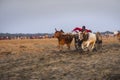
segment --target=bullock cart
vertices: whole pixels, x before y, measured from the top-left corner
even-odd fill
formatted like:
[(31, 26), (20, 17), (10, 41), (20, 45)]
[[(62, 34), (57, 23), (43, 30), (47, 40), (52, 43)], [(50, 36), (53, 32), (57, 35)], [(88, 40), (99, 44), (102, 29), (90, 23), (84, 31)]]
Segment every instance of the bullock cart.
[(102, 48), (102, 37), (100, 33), (98, 31), (96, 34), (92, 33), (86, 33), (88, 34), (82, 33), (78, 33), (74, 34), (74, 45), (76, 49), (77, 50), (83, 51), (81, 50), (86, 51), (90, 51), (97, 50), (101, 48)]

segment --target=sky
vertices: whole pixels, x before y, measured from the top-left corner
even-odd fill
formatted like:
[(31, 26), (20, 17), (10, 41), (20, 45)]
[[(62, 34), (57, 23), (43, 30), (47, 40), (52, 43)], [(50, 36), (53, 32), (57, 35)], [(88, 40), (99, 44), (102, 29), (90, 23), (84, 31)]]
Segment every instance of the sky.
[(110, 31), (115, 31), (120, 30), (120, 0), (0, 0), (0, 33), (53, 33), (55, 32), (55, 28), (58, 30), (63, 29), (64, 32), (70, 32), (76, 27), (82, 27), (83, 25), (87, 27), (86, 28), (91, 30), (94, 32), (101, 31), (99, 32)]

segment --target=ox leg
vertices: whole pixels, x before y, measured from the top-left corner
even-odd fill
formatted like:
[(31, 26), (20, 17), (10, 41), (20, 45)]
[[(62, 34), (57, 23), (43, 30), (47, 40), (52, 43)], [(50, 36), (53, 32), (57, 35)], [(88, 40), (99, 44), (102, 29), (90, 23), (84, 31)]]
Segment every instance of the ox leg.
[(58, 40), (59, 45), (58, 43), (58, 48), (61, 52), (62, 51), (61, 44), (60, 40), (59, 42)]
[(67, 44), (68, 50), (70, 50), (70, 44)]
[(95, 47), (95, 42), (93, 42), (91, 50), (92, 52)]
[(59, 41), (58, 44), (59, 42), (58, 46), (57, 46), (60, 51), (61, 51), (61, 45)]
[(87, 51), (89, 51), (90, 43), (88, 40), (87, 44), (86, 49), (87, 47)]
[(61, 52), (63, 49), (63, 45), (61, 45)]
[(88, 42), (84, 42), (86, 43), (82, 43), (81, 48), (82, 46), (83, 51), (88, 51)]
[(60, 44), (58, 44), (58, 49), (60, 49)]
[(91, 42), (87, 42), (87, 46), (85, 47), (89, 47), (90, 43)]
[(58, 39), (58, 46), (57, 46), (59, 50), (60, 48), (60, 41)]
[(59, 46), (60, 44), (60, 51), (64, 50), (63, 49), (64, 44), (61, 40)]
[(59, 44), (59, 50), (62, 51), (63, 49), (64, 44)]
[(83, 42), (81, 46), (83, 50), (84, 48), (85, 50), (85, 44)]
[(61, 44), (59, 47), (60, 52), (61, 50), (62, 52), (63, 47)]

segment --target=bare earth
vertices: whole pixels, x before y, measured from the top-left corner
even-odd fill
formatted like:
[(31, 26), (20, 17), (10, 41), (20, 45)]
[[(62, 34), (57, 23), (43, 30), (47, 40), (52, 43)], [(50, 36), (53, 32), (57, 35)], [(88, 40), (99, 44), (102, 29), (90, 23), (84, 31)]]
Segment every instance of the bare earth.
[(79, 53), (81, 52), (75, 50), (74, 45), (72, 42), (71, 49), (72, 50), (67, 50), (67, 48), (68, 47), (64, 46), (64, 51), (60, 52), (57, 47), (58, 43), (57, 39), (38, 39), (14, 40), (1, 40), (0, 43), (0, 80), (113, 80), (119, 80), (120, 78), (120, 42), (117, 41), (116, 38), (110, 37), (112, 38), (104, 38), (103, 41), (103, 49), (96, 52), (87, 52)]

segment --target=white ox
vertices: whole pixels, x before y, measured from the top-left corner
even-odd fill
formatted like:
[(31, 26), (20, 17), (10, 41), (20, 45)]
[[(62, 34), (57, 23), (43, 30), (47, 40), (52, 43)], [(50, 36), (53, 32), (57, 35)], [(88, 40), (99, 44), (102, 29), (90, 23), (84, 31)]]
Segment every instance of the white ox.
[(114, 31), (114, 37), (115, 35), (120, 42), (120, 32), (116, 31), (115, 33)]
[(120, 32), (116, 31), (112, 33), (114, 33), (114, 35), (116, 35)]
[(92, 33), (82, 32), (84, 33), (80, 32), (79, 33), (79, 38), (82, 42), (81, 47), (84, 51), (89, 51), (87, 50), (92, 51), (93, 51), (93, 50), (95, 47), (96, 39), (97, 41), (96, 34)]

